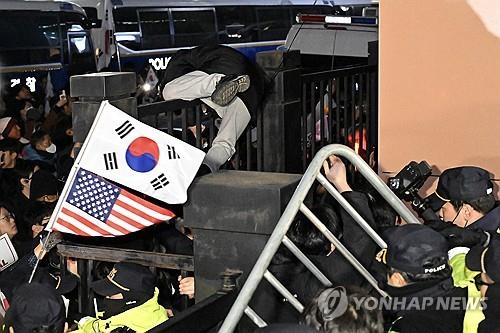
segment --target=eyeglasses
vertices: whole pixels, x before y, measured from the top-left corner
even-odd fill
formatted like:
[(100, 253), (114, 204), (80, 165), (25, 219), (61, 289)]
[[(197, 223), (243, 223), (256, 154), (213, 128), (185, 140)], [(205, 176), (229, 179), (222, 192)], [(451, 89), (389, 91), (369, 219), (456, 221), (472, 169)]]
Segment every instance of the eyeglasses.
[(488, 283), (482, 280), (481, 275), (482, 274), (479, 274), (474, 277), (474, 280), (477, 290), (480, 290), (481, 286), (486, 285), (486, 286), (490, 286), (494, 284), (492, 283)]

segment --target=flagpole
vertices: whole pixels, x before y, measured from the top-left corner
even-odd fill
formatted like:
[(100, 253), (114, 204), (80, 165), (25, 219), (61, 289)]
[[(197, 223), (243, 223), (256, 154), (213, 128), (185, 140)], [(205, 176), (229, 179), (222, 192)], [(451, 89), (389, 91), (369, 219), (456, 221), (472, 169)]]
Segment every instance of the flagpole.
[(83, 158), (84, 152), (86, 150), (93, 133), (94, 132), (98, 122), (103, 112), (103, 111), (107, 105), (112, 105), (106, 100), (102, 102), (91, 127), (85, 141), (84, 142), (78, 155), (75, 159), (74, 165), (75, 164), (79, 164), (82, 158)]
[(51, 217), (47, 226), (45, 229), (49, 231), (45, 239), (44, 243), (42, 243), (42, 251), (37, 255), (35, 254), (37, 258), (36, 262), (29, 279), (28, 283), (31, 283), (38, 266), (40, 259), (44, 254), (48, 241), (52, 232), (52, 229), (55, 222), (55, 218), (58, 214), (61, 208), (63, 202), (66, 200), (70, 185), (71, 185), (76, 175), (79, 166), (75, 163), (72, 168), (64, 186), (63, 190), (54, 210), (51, 215)]
[(52, 232), (52, 229), (56, 221), (56, 217), (59, 213), (62, 205), (66, 199), (68, 195), (69, 190), (71, 186), (79, 168), (79, 163), (81, 160), (88, 145), (92, 135), (100, 118), (105, 107), (110, 104), (107, 100), (102, 102), (87, 136), (78, 155), (75, 159), (74, 163), (71, 169), (60, 196), (55, 208), (51, 215), (50, 219), (46, 228), (45, 229), (49, 231), (45, 240), (42, 246), (42, 252), (38, 255), (36, 255), (37, 259), (34, 267), (30, 276), (28, 283), (31, 283), (39, 264), (40, 259), (44, 254), (49, 238)]

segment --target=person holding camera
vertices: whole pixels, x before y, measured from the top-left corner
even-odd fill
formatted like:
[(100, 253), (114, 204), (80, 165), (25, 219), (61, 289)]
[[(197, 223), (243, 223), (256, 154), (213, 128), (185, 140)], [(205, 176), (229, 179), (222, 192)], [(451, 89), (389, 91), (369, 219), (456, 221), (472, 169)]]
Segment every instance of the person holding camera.
[(448, 169), (441, 174), (436, 191), (427, 199), (433, 210), (439, 212), (440, 221), (431, 221), (427, 224), (441, 233), (447, 239), (449, 246), (449, 262), (453, 269), (452, 277), (455, 285), (468, 288), (470, 297), (480, 298), (480, 293), (476, 286), (476, 282), (481, 273), (470, 266), (466, 265), (466, 256), (471, 248), (478, 247), (487, 247), (491, 240), (498, 231), (500, 224), (500, 207), (493, 193), (493, 185), (491, 181), (489, 172), (479, 167), (467, 166)]
[(473, 230), (481, 229), (488, 231), (497, 231), (500, 225), (500, 205), (496, 201), (493, 192), (493, 185), (491, 181), (489, 172), (479, 167), (467, 166), (448, 169), (443, 172), (439, 178), (438, 185), (435, 193), (428, 199), (434, 211), (439, 211), (439, 215), (442, 220), (458, 227)]

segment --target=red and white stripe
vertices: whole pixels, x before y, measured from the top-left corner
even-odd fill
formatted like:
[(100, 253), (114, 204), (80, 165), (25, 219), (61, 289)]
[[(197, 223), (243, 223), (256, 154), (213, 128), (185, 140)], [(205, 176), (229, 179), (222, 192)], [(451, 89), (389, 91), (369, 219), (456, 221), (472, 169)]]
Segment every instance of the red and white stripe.
[(106, 222), (101, 221), (84, 212), (78, 208), (64, 201), (52, 230), (84, 236), (108, 236), (108, 237), (125, 235), (142, 229), (151, 225), (161, 223), (170, 219), (175, 216), (170, 210), (160, 207), (130, 193), (122, 189), (117, 199)]

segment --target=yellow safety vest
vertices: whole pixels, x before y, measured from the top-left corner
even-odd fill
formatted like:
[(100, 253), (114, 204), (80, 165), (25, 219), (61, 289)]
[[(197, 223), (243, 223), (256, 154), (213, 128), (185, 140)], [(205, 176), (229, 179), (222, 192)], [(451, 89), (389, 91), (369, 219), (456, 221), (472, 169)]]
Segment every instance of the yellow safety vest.
[(96, 333), (100, 332), (105, 333), (109, 333), (115, 329), (121, 327), (127, 327), (138, 333), (142, 333), (148, 331), (154, 327), (166, 321), (168, 318), (165, 308), (158, 304), (158, 296), (159, 292), (156, 287), (154, 295), (150, 300), (138, 306), (123, 312), (107, 319), (94, 318), (90, 318), (80, 325), (79, 326), (78, 333)]
[(452, 256), (449, 261), (450, 265), (453, 269), (452, 276), (455, 286), (458, 287), (467, 288), (468, 292), (468, 302), (463, 323), (463, 333), (477, 333), (479, 323), (485, 318), (482, 310), (483, 310), (481, 302), (480, 303), (482, 297), (479, 290), (475, 287), (474, 277), (481, 273), (479, 272), (470, 270), (466, 267), (465, 262), (466, 252), (459, 252)]

